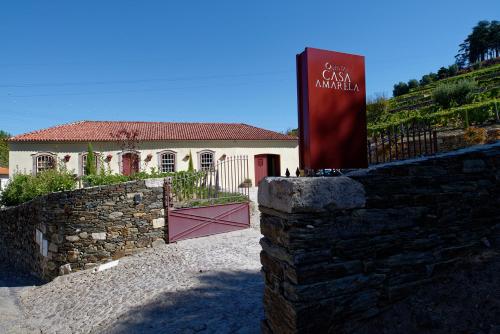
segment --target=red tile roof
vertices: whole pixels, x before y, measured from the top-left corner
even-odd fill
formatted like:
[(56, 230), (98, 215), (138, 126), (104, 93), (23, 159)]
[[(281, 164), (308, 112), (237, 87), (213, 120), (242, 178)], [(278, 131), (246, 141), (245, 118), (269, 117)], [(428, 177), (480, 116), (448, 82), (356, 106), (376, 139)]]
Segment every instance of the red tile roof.
[(140, 141), (181, 140), (291, 140), (297, 140), (296, 137), (286, 135), (276, 132), (239, 123), (188, 123), (166, 122), (140, 122), (118, 121), (81, 121), (78, 122), (56, 126), (11, 137), (9, 141), (17, 142), (32, 141), (66, 141), (70, 142), (79, 141), (116, 141), (120, 131), (125, 130), (130, 133), (136, 133), (136, 139)]
[(0, 167), (0, 175), (8, 175), (9, 173), (9, 169), (6, 167)]

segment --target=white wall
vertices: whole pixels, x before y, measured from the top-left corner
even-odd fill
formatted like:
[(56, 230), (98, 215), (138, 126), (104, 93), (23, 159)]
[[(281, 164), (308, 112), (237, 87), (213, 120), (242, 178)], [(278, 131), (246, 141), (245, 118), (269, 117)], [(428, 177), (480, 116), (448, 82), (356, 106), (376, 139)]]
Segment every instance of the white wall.
[[(280, 155), (281, 174), (284, 175), (287, 167), (293, 176), (299, 163), (298, 162), (298, 143), (294, 141), (278, 141), (265, 140), (261, 141), (156, 141), (142, 142), (137, 145), (136, 149), (140, 152), (141, 164), (141, 170), (149, 171), (151, 167), (159, 168), (158, 164), (157, 153), (167, 149), (176, 152), (176, 170), (188, 170), (188, 160), (183, 158), (191, 151), (194, 167), (198, 169), (198, 152), (206, 149), (214, 151), (216, 161), (224, 154), (228, 156), (247, 155), (249, 159), (249, 176), (255, 185), (254, 156), (260, 154), (276, 154)], [(87, 152), (87, 143), (51, 143), (29, 142), (10, 142), (9, 147), (9, 173), (11, 177), (15, 172), (26, 173), (32, 173), (33, 165), (33, 155), (40, 152), (51, 152), (57, 155), (58, 159), (62, 160), (66, 155), (70, 155), (70, 159), (65, 166), (76, 174), (80, 174), (79, 161), (79, 154)], [(123, 149), (115, 142), (92, 142), (93, 148), (96, 153), (101, 153), (105, 157), (111, 153), (112, 159), (109, 165), (113, 172), (119, 173), (119, 155)], [(145, 161), (148, 154), (154, 155), (150, 162)]]
[(9, 178), (8, 176), (0, 175), (0, 193), (4, 190), (7, 185), (8, 181), (9, 183)]

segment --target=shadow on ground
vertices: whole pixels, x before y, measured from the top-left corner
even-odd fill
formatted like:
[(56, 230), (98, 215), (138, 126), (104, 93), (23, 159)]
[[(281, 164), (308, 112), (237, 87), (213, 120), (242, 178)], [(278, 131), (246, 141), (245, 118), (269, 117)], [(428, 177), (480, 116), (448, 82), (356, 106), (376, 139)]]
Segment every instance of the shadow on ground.
[(263, 317), (262, 297), (263, 293), (263, 281), (260, 273), (255, 271), (233, 271), (231, 272), (208, 272), (204, 274), (194, 273), (199, 281), (198, 286), (181, 291), (171, 292), (162, 294), (138, 308), (133, 309), (116, 320), (112, 325), (105, 329), (98, 329), (95, 333), (195, 333), (199, 332), (208, 333), (260, 333), (260, 321)]
[(18, 270), (11, 266), (5, 263), (0, 262), (0, 288), (5, 288), (20, 287), (29, 286), (40, 285), (44, 283), (43, 281), (28, 273), (20, 270)]
[(36, 329), (25, 327), (25, 320), (19, 304), (19, 296), (24, 289), (30, 286), (43, 284), (42, 281), (28, 273), (17, 270), (5, 263), (0, 263), (0, 333), (21, 333), (25, 334), (32, 333), (40, 333)]

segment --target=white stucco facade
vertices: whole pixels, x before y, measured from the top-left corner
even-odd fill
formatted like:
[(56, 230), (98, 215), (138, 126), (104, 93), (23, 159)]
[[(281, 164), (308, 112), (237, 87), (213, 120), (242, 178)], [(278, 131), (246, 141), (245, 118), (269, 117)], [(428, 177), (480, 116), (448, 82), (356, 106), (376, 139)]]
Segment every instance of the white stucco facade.
[[(160, 169), (159, 153), (169, 150), (175, 154), (175, 171), (188, 170), (188, 156), (191, 151), (194, 168), (200, 169), (199, 153), (205, 151), (213, 151), (215, 163), (222, 158), (231, 156), (244, 155), (248, 156), (249, 168), (249, 177), (255, 185), (255, 172), (254, 159), (255, 155), (268, 154), (279, 155), (281, 175), (285, 175), (286, 168), (293, 174), (299, 165), (298, 148), (297, 140), (244, 140), (240, 141), (230, 140), (212, 141), (142, 141), (134, 147), (140, 159), (140, 170), (148, 172), (153, 168)], [(51, 154), (57, 158), (58, 163), (64, 163), (67, 169), (80, 176), (82, 175), (82, 157), (87, 151), (88, 142), (9, 142), (9, 175), (11, 176), (16, 173), (30, 174), (35, 172), (35, 161), (38, 154)], [(120, 158), (124, 151), (117, 142), (91, 142), (95, 153), (101, 154), (102, 158), (111, 157), (109, 161), (104, 163), (105, 168), (110, 168), (113, 173), (121, 173)]]

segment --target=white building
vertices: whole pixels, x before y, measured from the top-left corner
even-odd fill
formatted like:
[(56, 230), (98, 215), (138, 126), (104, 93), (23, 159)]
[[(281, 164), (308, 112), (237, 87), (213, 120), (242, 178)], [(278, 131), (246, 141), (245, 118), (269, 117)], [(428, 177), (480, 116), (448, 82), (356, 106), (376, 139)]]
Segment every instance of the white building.
[(190, 153), (196, 170), (207, 168), (228, 156), (245, 155), (249, 158), (249, 176), (254, 185), (265, 176), (285, 175), (286, 168), (293, 174), (298, 166), (298, 139), (294, 137), (244, 124), (230, 123), (193, 123), (82, 121), (49, 128), (15, 136), (9, 139), (9, 174), (20, 173), (35, 173), (62, 164), (79, 176), (83, 175), (87, 152), (88, 143), (92, 144), (94, 152), (100, 157), (98, 168), (107, 168), (114, 172), (128, 175), (138, 171), (150, 171), (152, 167), (163, 172), (187, 170)]

